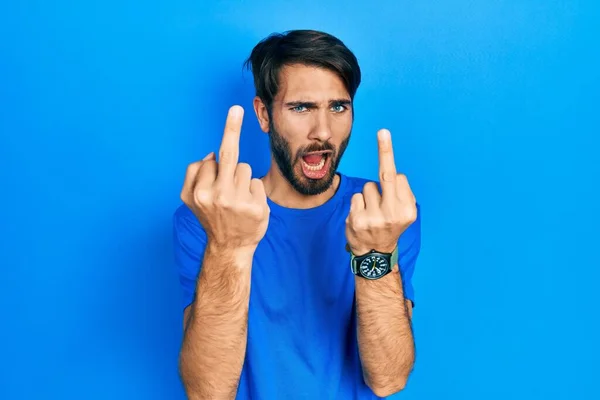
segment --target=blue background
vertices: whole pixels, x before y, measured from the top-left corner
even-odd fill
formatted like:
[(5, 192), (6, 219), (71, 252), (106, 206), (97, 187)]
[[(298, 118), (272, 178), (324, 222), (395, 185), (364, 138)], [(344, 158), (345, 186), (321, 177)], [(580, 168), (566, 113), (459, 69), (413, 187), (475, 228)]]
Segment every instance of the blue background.
[(273, 31), (314, 27), (337, 35), (357, 54), (365, 75), (356, 99), (357, 116), (352, 141), (340, 168), (347, 174), (377, 177), (376, 130), (383, 127), (392, 130), (398, 168), (407, 174), (422, 208), (423, 248), (414, 277), (417, 299), (414, 322), (419, 358), (406, 390), (398, 399), (600, 399), (597, 382), (600, 332), (598, 325), (598, 223), (600, 64), (598, 54), (598, 6), (586, 6), (583, 1), (462, 1), (429, 2), (391, 1), (348, 3), (249, 1), (61, 1), (3, 1), (0, 6), (0, 361), (0, 399), (183, 399), (176, 368), (181, 334), (180, 291), (172, 258), (171, 215), (177, 205), (186, 165), (218, 147), (227, 108), (236, 102), (247, 108), (241, 155), (260, 175), (268, 166), (268, 143), (250, 108), (253, 92), (251, 77), (240, 66), (256, 42)]

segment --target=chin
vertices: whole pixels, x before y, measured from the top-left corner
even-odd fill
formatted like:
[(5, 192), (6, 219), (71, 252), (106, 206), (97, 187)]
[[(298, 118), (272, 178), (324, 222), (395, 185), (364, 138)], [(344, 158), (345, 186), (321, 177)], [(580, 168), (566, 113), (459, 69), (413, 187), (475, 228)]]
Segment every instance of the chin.
[(335, 175), (335, 171), (330, 172), (322, 178), (318, 179), (311, 179), (305, 176), (301, 169), (295, 172), (294, 179), (288, 180), (294, 189), (298, 192), (303, 195), (310, 196), (318, 195), (330, 189), (333, 184), (334, 179)]

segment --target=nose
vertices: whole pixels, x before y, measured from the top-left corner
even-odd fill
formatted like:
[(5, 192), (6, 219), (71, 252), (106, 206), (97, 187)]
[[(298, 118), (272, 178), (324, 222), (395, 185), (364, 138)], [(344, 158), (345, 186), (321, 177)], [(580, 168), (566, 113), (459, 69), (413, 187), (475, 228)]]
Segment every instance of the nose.
[(331, 117), (328, 111), (324, 110), (320, 110), (314, 113), (314, 118), (311, 130), (309, 134), (309, 139), (324, 142), (328, 141), (331, 137)]

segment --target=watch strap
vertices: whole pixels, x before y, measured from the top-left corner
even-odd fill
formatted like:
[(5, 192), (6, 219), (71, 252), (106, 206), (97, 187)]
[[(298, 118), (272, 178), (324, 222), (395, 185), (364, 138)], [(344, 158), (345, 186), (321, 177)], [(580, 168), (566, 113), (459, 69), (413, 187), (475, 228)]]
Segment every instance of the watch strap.
[(392, 253), (390, 263), (390, 269), (392, 269), (397, 263), (399, 269), (399, 252), (397, 244)]

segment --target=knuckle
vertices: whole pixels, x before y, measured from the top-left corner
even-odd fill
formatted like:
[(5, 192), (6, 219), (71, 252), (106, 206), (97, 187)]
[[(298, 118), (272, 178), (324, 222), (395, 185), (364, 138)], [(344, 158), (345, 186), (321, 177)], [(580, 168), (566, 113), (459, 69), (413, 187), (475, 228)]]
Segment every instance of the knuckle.
[(252, 170), (251, 166), (247, 163), (238, 163), (236, 167), (236, 175), (249, 176), (251, 176), (252, 172)]
[(401, 173), (398, 173), (396, 177), (396, 182), (402, 189), (406, 189), (404, 188), (409, 187), (408, 180), (407, 176)]
[(221, 192), (219, 192), (214, 196), (214, 200), (213, 202), (216, 207), (223, 209), (231, 209), (232, 207), (232, 203), (229, 197), (225, 193)]
[(226, 164), (234, 163), (237, 157), (237, 153), (235, 151), (231, 150), (221, 150), (219, 155), (219, 159), (221, 163)]
[(370, 225), (372, 228), (381, 229), (386, 229), (392, 226), (393, 226), (393, 220), (385, 217), (381, 215), (377, 215), (370, 219)]
[(410, 223), (414, 223), (417, 219), (417, 212), (415, 207), (409, 214), (408, 219)]
[(354, 231), (362, 231), (368, 229), (369, 225), (367, 220), (359, 215), (354, 215), (349, 217), (350, 224), (352, 227)]
[(224, 131), (224, 136), (230, 137), (232, 136), (236, 136), (240, 133), (241, 129), (241, 128), (240, 124), (232, 120), (228, 119), (225, 126)]
[(366, 184), (363, 187), (363, 192), (366, 193), (377, 191), (377, 185), (373, 182), (369, 181), (371, 182), (364, 183)]
[(380, 181), (383, 182), (393, 182), (394, 180), (394, 173), (390, 171), (381, 171), (379, 175)]
[(265, 193), (264, 192), (264, 185), (261, 179), (257, 178), (252, 178), (251, 181), (251, 187), (252, 191), (261, 192)]
[(354, 210), (359, 209), (364, 206), (364, 197), (362, 193), (357, 193), (352, 196), (351, 201), (351, 210)]
[(266, 214), (264, 213), (268, 212), (265, 208), (259, 204), (255, 204), (250, 208), (250, 212), (253, 218), (257, 220), (261, 220)]
[(243, 170), (246, 171), (251, 171), (251, 166), (247, 163), (242, 162), (237, 164), (237, 169)]
[(244, 201), (238, 202), (235, 205), (236, 212), (241, 216), (257, 221), (261, 219), (264, 214), (264, 209), (258, 204), (254, 202), (250, 201)]
[(206, 190), (202, 189), (197, 189), (194, 193), (194, 198), (195, 202), (199, 205), (204, 205), (209, 204), (212, 200), (212, 196), (210, 192)]
[(407, 222), (412, 223), (416, 221), (417, 217), (417, 210), (415, 206), (407, 206), (409, 207), (405, 207), (404, 212), (403, 210), (404, 220)]
[(382, 224), (383, 228), (388, 229), (388, 230), (396, 226), (401, 223), (400, 218), (394, 215), (394, 216), (387, 218), (384, 219)]

